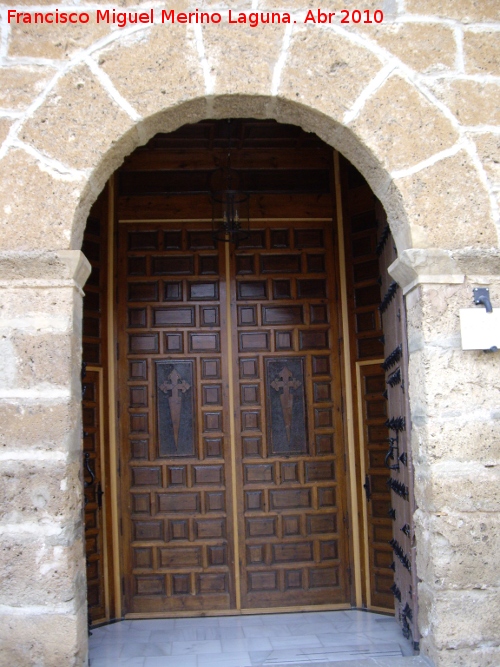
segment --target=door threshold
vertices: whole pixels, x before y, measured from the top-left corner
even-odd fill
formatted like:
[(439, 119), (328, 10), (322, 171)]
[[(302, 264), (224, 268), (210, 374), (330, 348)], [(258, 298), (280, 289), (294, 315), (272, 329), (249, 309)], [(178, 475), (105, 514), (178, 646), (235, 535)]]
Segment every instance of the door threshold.
[(235, 610), (220, 610), (181, 612), (157, 613), (129, 613), (124, 616), (124, 620), (183, 618), (188, 618), (220, 616), (239, 616), (259, 614), (273, 614), (305, 612), (314, 612), (351, 610), (352, 606), (348, 604), (337, 604), (335, 605), (311, 605), (288, 607), (258, 608)]

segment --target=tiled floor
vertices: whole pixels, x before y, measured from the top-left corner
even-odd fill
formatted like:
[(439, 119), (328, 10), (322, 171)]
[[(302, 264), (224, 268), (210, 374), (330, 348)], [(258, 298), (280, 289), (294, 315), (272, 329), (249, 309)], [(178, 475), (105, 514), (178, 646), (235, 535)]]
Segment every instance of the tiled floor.
[(124, 621), (95, 629), (90, 639), (90, 667), (227, 667), (265, 667), (315, 665), (326, 667), (330, 663), (340, 667), (344, 660), (351, 667), (358, 665), (398, 665), (422, 664), (418, 658), (406, 659), (402, 657), (412, 655), (412, 650), (394, 619), (383, 615), (351, 610), (345, 611), (244, 616)]

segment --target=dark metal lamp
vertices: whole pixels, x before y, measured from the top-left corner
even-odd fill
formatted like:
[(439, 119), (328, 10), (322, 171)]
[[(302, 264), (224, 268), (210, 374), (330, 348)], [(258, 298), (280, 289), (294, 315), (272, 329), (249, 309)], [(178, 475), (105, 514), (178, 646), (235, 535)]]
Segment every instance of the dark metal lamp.
[(229, 126), (228, 149), (226, 165), (214, 171), (211, 181), (212, 223), (213, 236), (215, 240), (238, 244), (249, 236), (249, 194), (241, 189), (241, 180), (239, 172), (231, 167), (231, 130)]

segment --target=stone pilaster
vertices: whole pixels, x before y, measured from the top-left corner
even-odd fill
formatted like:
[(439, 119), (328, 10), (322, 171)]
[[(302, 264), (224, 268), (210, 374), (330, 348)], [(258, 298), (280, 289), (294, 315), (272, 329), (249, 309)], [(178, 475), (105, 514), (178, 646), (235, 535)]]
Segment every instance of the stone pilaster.
[(409, 355), (409, 389), (412, 424), (412, 449), (415, 468), (417, 571), (419, 579), (419, 626), (422, 636), (422, 649), (439, 667), (495, 665), (500, 659), (500, 631), (498, 627), (500, 582), (498, 567), (500, 493), (499, 489), (500, 459), (500, 354), (461, 350), (459, 309), (472, 307), (472, 287), (480, 285), (489, 285), (494, 306), (500, 307), (500, 280), (497, 254), (493, 252), (479, 261), (484, 270), (497, 268), (489, 274), (476, 275), (478, 260), (475, 254), (454, 256), (450, 252), (415, 250), (404, 251), (389, 270), (406, 293)]
[(62, 251), (51, 253), (1, 253), (0, 258), (0, 412), (2, 425), (0, 440), (0, 667), (32, 665), (80, 667), (87, 662), (86, 593), (83, 530), (82, 461), (81, 450), (80, 379), (82, 287), (90, 271), (88, 263), (80, 251)]

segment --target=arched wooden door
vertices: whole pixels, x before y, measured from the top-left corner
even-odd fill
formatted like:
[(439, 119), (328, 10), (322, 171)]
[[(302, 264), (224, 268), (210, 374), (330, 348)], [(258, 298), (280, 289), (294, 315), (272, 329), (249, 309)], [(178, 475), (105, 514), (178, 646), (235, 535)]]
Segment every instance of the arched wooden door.
[(125, 579), (125, 612), (134, 613), (208, 612), (350, 603), (346, 494), (334, 235), (331, 220), (294, 222), (274, 220), (253, 222), (250, 236), (237, 246), (214, 242), (208, 222), (120, 222), (118, 235), (117, 288), (118, 370), (122, 505), (122, 543)]

